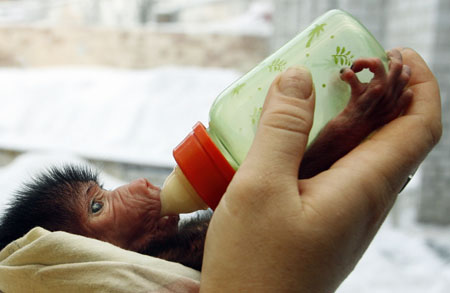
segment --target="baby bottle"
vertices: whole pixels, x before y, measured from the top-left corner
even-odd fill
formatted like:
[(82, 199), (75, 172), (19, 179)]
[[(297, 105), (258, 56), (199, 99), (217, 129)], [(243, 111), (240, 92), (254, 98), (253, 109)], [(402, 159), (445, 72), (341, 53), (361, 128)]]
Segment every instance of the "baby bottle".
[[(210, 110), (208, 129), (199, 122), (193, 127), (193, 131), (174, 149), (174, 155), (177, 165), (172, 173), (168, 176), (161, 190), (162, 216), (190, 212), (197, 210), (216, 207), (232, 178), (235, 171), (243, 161), (253, 141), (263, 104), (269, 87), (277, 74), (292, 66), (305, 66), (311, 71), (316, 93), (316, 102), (313, 125), (309, 137), (309, 143), (314, 139), (325, 124), (343, 110), (350, 97), (350, 86), (340, 79), (340, 69), (351, 66), (354, 60), (361, 57), (379, 57), (387, 69), (387, 57), (384, 49), (360, 22), (347, 13), (340, 10), (331, 10), (317, 19), (306, 29), (285, 45), (223, 91), (215, 100)], [(367, 69), (357, 74), (361, 82), (368, 82), (373, 76)]]

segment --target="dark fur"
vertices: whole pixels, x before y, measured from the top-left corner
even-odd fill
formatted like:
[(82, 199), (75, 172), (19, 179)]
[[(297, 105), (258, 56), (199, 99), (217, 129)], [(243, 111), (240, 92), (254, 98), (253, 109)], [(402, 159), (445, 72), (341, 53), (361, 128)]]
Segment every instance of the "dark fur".
[(188, 266), (197, 270), (201, 270), (205, 240), (208, 227), (212, 215), (212, 211), (206, 211), (202, 212), (199, 212), (193, 217), (182, 222), (179, 226), (179, 232), (173, 236), (159, 241), (153, 241), (142, 251), (140, 253), (161, 258), (170, 261), (178, 262), (184, 265)]
[(98, 174), (87, 167), (75, 166), (71, 166), (67, 165), (62, 168), (52, 168), (35, 178), (16, 193), (12, 202), (10, 202), (8, 207), (0, 220), (0, 249), (4, 248), (9, 243), (21, 237), (34, 227), (39, 226), (51, 231), (55, 231), (60, 230), (80, 234), (77, 228), (82, 226), (78, 221), (79, 217), (78, 211), (79, 207), (79, 194), (78, 189), (81, 183), (85, 183), (98, 180)]

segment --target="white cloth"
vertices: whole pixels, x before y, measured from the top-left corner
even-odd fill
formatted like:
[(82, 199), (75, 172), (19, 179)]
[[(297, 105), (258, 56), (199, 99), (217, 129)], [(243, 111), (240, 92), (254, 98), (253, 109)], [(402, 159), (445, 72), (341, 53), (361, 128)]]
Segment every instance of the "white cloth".
[(33, 229), (23, 237), (11, 243), (0, 252), (0, 291), (5, 293), (18, 292), (125, 292), (199, 292), (200, 272), (179, 264), (125, 250), (105, 242), (63, 232), (50, 232), (38, 227)]

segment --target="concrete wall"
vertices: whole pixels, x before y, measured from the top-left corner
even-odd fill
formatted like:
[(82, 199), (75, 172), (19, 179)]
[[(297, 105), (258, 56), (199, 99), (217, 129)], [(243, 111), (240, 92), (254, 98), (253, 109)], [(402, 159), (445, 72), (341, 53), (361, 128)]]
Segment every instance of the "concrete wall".
[(449, 98), (450, 92), (450, 20), (448, 16), (450, 15), (450, 1), (446, 0), (439, 0), (439, 4), (436, 8), (436, 14), (435, 21), (436, 30), (433, 42), (432, 59), (432, 68), (438, 79), (440, 87), (442, 100), (442, 115), (444, 131), (441, 141), (429, 156), (423, 165), (423, 179), (422, 190), (419, 213), (419, 219), (423, 222), (428, 222), (442, 224), (450, 224), (450, 133), (450, 118), (448, 114), (450, 110)]
[(388, 0), (372, 1), (346, 0), (321, 0), (309, 1), (287, 0), (279, 0), (275, 2), (274, 25), (275, 23), (274, 31), (275, 33), (272, 39), (272, 48), (277, 49), (297, 34), (303, 30), (316, 18), (329, 10), (338, 8), (346, 11), (350, 13), (360, 20), (374, 35), (382, 43), (384, 33), (383, 26), (379, 25), (383, 22), (384, 3)]
[(28, 67), (74, 65), (89, 65), (134, 68), (148, 68), (165, 65), (198, 66), (234, 68), (245, 72), (261, 61), (268, 53), (267, 39), (263, 37), (230, 35), (203, 34), (162, 33), (141, 29), (117, 30), (86, 28), (64, 28), (0, 27), (0, 66), (21, 66)]

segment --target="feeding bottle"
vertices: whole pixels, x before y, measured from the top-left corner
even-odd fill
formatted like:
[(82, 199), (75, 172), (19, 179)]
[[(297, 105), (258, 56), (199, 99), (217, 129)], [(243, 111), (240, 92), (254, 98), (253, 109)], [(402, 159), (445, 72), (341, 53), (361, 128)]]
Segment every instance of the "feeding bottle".
[[(344, 11), (331, 10), (314, 21), (309, 27), (230, 86), (217, 97), (210, 110), (208, 128), (197, 122), (192, 131), (174, 150), (174, 155), (177, 165), (162, 187), (161, 195), (162, 215), (170, 215), (190, 212), (209, 207), (215, 208), (237, 169), (246, 156), (254, 137), (262, 108), (268, 89), (277, 74), (292, 66), (303, 66), (308, 68), (311, 72), (315, 87), (316, 97), (314, 119), (308, 142), (313, 140), (325, 124), (343, 110), (350, 97), (350, 86), (340, 79), (340, 70), (344, 67), (349, 67), (355, 59), (362, 57), (379, 57), (387, 69), (387, 56), (384, 49), (360, 22)], [(373, 74), (365, 70), (356, 74), (362, 82), (369, 82)]]

